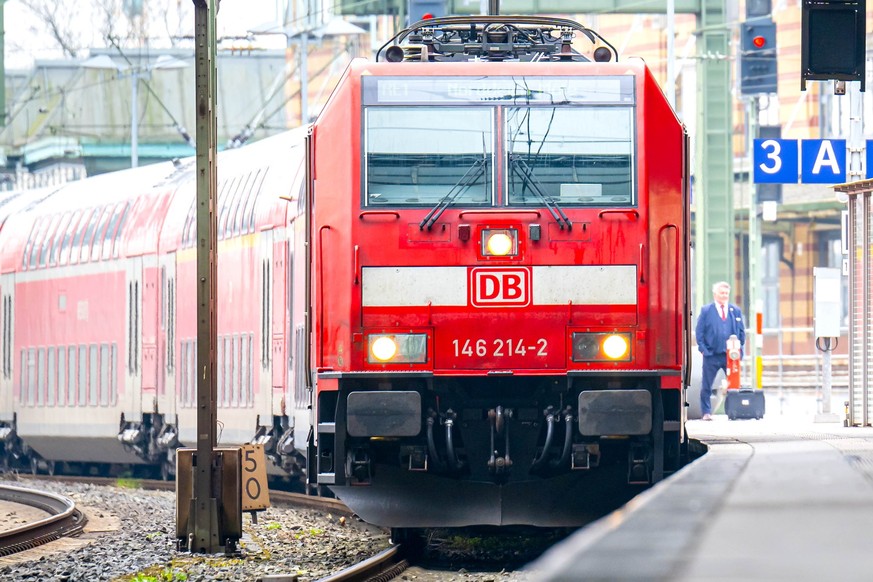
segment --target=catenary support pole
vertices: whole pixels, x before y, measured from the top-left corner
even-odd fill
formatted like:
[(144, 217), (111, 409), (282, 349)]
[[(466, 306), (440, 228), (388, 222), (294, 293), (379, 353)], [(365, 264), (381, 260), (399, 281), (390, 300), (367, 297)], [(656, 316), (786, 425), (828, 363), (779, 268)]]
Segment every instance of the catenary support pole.
[(188, 547), (191, 552), (216, 553), (224, 549), (219, 534), (219, 507), (213, 486), (215, 469), (213, 452), (216, 446), (217, 414), (215, 371), (215, 355), (217, 324), (216, 303), (217, 240), (216, 231), (215, 196), (217, 179), (216, 158), (217, 127), (215, 105), (216, 81), (216, 14), (219, 0), (194, 0), (195, 10), (196, 140), (197, 322), (197, 441), (190, 520), (194, 531)]

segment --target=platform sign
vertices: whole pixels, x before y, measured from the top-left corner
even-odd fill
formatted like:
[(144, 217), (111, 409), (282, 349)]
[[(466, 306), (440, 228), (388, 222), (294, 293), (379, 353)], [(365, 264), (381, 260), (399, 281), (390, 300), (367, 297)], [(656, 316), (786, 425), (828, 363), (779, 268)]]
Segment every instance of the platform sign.
[(798, 145), (797, 140), (768, 138), (766, 139), (755, 139), (753, 146), (753, 161), (754, 171), (753, 178), (755, 183), (797, 183), (798, 171)]
[(841, 139), (827, 139), (823, 140), (802, 140), (801, 151), (801, 183), (820, 183), (831, 184), (842, 183), (846, 181), (846, 141)]
[(242, 460), (242, 469), (241, 473), (242, 481), (242, 511), (257, 511), (267, 509), (270, 505), (269, 494), (266, 471), (266, 463), (263, 445), (245, 444), (241, 446)]
[(800, 182), (805, 183), (833, 184), (846, 182), (847, 158), (846, 139), (825, 139), (801, 140), (798, 149), (798, 140), (782, 139), (755, 139), (753, 145), (753, 179), (755, 183), (777, 183), (788, 184)]

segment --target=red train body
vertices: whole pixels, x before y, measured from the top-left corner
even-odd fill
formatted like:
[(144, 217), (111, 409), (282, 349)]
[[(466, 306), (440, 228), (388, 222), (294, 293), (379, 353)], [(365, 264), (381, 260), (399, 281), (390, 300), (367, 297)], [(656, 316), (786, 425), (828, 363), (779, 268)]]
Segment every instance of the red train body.
[(366, 520), (396, 527), (484, 524), (573, 525), (589, 510), (581, 502), (596, 485), (591, 469), (620, 462), (630, 481), (651, 483), (678, 466), (684, 435), (682, 390), (688, 346), (688, 184), (686, 135), (645, 64), (553, 58), (513, 58), (512, 50), (549, 28), (552, 40), (575, 30), (566, 24), (550, 27), (535, 17), (509, 27), (499, 18), (468, 18), (424, 22), (383, 52), (389, 62), (354, 62), (314, 126), (312, 172), (316, 397), (313, 481), (328, 485)]
[[(645, 484), (656, 482), (681, 464), (688, 348), (688, 151), (685, 131), (643, 62), (614, 62), (614, 50), (583, 26), (557, 18), (473, 17), (420, 22), (379, 53), (381, 62), (354, 60), (314, 125), (219, 155), (217, 385), (221, 443), (261, 442), (280, 474), (305, 475), (311, 485), (328, 486), (365, 520), (396, 528), (485, 524), (575, 525), (590, 517), (589, 499), (614, 476)], [(174, 447), (195, 442), (196, 305), (193, 167), (185, 161), (121, 172), (10, 199), (0, 231), (0, 280), (3, 369), (0, 375), (0, 435), (6, 464), (29, 460), (36, 469), (61, 463), (137, 463), (173, 473)], [(597, 41), (587, 57), (578, 50), (580, 41)]]

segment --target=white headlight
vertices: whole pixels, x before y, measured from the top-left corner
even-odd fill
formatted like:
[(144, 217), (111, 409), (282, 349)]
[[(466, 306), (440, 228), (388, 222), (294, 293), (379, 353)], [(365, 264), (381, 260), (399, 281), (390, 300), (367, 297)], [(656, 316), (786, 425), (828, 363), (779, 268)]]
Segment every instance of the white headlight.
[(397, 334), (370, 334), (368, 340), (368, 361), (372, 363), (422, 363), (427, 362), (427, 334), (421, 333), (399, 333)]
[(619, 359), (624, 357), (628, 350), (628, 342), (624, 335), (610, 335), (603, 341), (602, 348), (605, 355), (612, 359)]
[(512, 228), (504, 229), (494, 229), (488, 228), (482, 230), (481, 237), (481, 252), (483, 256), (516, 256), (518, 253), (518, 234), (517, 229)]
[(391, 360), (397, 352), (397, 345), (393, 338), (386, 336), (382, 336), (377, 338), (372, 342), (370, 351), (375, 359), (383, 362)]

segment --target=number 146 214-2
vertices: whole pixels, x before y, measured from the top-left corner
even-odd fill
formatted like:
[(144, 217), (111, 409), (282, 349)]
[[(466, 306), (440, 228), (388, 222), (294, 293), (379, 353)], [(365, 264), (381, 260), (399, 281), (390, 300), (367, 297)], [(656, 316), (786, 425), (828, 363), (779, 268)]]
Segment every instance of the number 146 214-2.
[(544, 357), (548, 355), (548, 341), (544, 338), (531, 339), (517, 338), (497, 338), (492, 340), (482, 339), (453, 339), (452, 344), (455, 357), (490, 357), (523, 356), (532, 355), (538, 357)]

